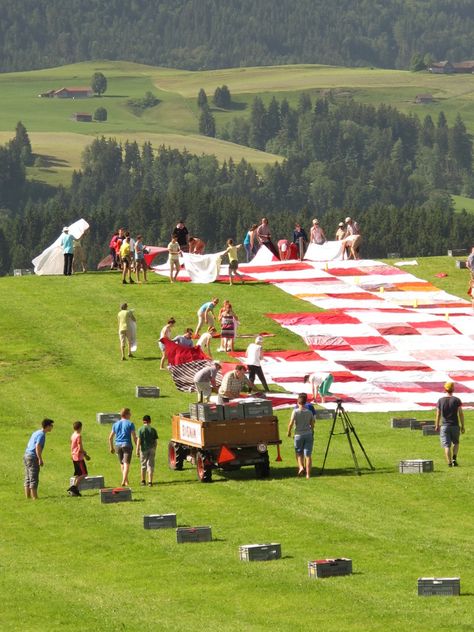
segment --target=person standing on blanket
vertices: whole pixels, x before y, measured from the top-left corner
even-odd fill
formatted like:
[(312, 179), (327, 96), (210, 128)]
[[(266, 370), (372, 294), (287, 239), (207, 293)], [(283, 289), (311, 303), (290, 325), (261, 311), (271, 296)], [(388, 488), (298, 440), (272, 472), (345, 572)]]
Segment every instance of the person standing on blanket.
[(337, 232), (336, 230), (335, 236), (335, 240), (338, 241), (342, 241), (344, 238), (346, 234), (344, 222), (339, 222)]
[[(129, 486), (129, 480), (128, 478), (133, 451), (132, 439), (137, 446), (137, 438), (134, 424), (130, 421), (131, 413), (130, 408), (123, 408), (121, 412), (121, 419), (113, 424), (112, 429), (109, 435), (109, 449), (111, 454), (117, 454), (120, 463), (122, 475), (121, 486)], [(114, 445), (114, 437), (115, 439), (115, 448)]]
[(249, 344), (247, 348), (245, 361), (249, 371), (249, 380), (254, 384), (257, 375), (263, 387), (264, 391), (269, 391), (269, 390), (261, 365), (263, 358), (263, 350), (262, 345), (263, 341), (263, 337), (257, 336), (254, 343)]
[(244, 365), (237, 365), (234, 370), (230, 371), (224, 375), (221, 385), (218, 391), (218, 403), (223, 404), (231, 400), (239, 397), (244, 386), (247, 386), (249, 393), (253, 391), (253, 385), (245, 374), (246, 368)]
[(205, 303), (197, 310), (198, 323), (194, 334), (196, 338), (199, 336), (200, 329), (206, 324), (209, 326), (214, 326), (215, 324), (213, 310), (220, 300), (215, 297), (210, 301)]
[(313, 401), (316, 403), (318, 395), (319, 393), (321, 400), (321, 404), (325, 404), (325, 398), (330, 395), (333, 395), (330, 392), (330, 388), (334, 380), (334, 375), (321, 373), (323, 374), (312, 373), (304, 376), (304, 384), (309, 383), (312, 389)]
[(271, 239), (271, 233), (268, 224), (268, 218), (262, 218), (261, 223), (256, 230), (256, 234), (257, 240), (260, 246), (264, 245), (269, 249), (278, 260), (281, 258), (278, 251)]
[(148, 415), (143, 415), (143, 426), (138, 429), (138, 440), (136, 446), (136, 455), (140, 458), (141, 474), (141, 479), (140, 483), (143, 487), (148, 483), (149, 488), (153, 486), (153, 477), (155, 465), (155, 456), (158, 437), (156, 429), (151, 426), (151, 417)]
[(361, 236), (359, 226), (357, 222), (349, 217), (345, 217), (346, 230), (346, 234), (344, 240), (344, 244), (347, 250), (348, 248), (350, 253), (348, 258), (356, 260), (360, 259), (359, 250), (360, 250)]
[(257, 246), (256, 231), (258, 227), (258, 224), (253, 224), (247, 232), (243, 241), (243, 243), (246, 253), (246, 260), (248, 264), (251, 260), (255, 255)]
[[(225, 299), (217, 317), (219, 324), (223, 315), (229, 307), (232, 312), (234, 320), (234, 338), (232, 342), (231, 349), (234, 350), (236, 334), (237, 333), (237, 329), (240, 324), (238, 317), (234, 311), (232, 305), (228, 299)], [(219, 348), (216, 350), (219, 352), (225, 352), (226, 350), (223, 345), (222, 336), (221, 341)]]
[(232, 351), (234, 343), (235, 323), (234, 314), (231, 306), (229, 305), (226, 310), (222, 314), (220, 319), (221, 333), (221, 348), (226, 352)]
[(310, 242), (319, 245), (323, 245), (326, 241), (326, 237), (323, 229), (320, 227), (318, 219), (312, 219), (312, 226), (310, 232)]
[(213, 362), (212, 364), (201, 369), (194, 375), (194, 383), (198, 396), (198, 403), (208, 402), (212, 393), (212, 387), (217, 388), (216, 378), (217, 374), (221, 367), (221, 365), (217, 362)]
[(306, 393), (302, 393), (298, 396), (297, 403), (297, 408), (292, 411), (288, 428), (288, 437), (291, 437), (292, 429), (294, 425), (294, 444), (298, 469), (296, 474), (301, 477), (306, 471), (306, 479), (310, 478), (312, 466), (312, 455), (314, 440), (314, 416), (311, 410), (306, 407), (307, 397)]
[(444, 389), (447, 394), (438, 400), (437, 405), (435, 424), (435, 430), (440, 432), (440, 441), (441, 445), (444, 449), (446, 461), (449, 467), (458, 466), (457, 458), (459, 447), (460, 433), (465, 433), (464, 421), (464, 417), (461, 400), (453, 394), (455, 387), (453, 382), (446, 382)]
[(136, 320), (133, 311), (128, 309), (128, 303), (123, 303), (117, 316), (118, 322), (118, 331), (120, 343), (121, 359), (125, 361), (125, 347), (128, 342), (128, 357), (133, 357), (132, 352), (132, 341), (131, 322)]
[(74, 240), (73, 236), (69, 234), (69, 229), (65, 226), (63, 229), (63, 233), (60, 244), (63, 250), (64, 259), (64, 263), (63, 274), (66, 276), (71, 276), (73, 268), (74, 248)]
[(223, 256), (227, 255), (229, 259), (229, 264), (228, 268), (229, 272), (229, 284), (233, 286), (233, 280), (234, 276), (238, 276), (240, 279), (242, 284), (244, 284), (243, 276), (238, 271), (238, 257), (237, 250), (241, 248), (243, 244), (234, 245), (233, 239), (228, 239), (226, 244), (227, 248), (224, 253)]
[(298, 255), (300, 260), (303, 260), (307, 245), (308, 241), (307, 235), (305, 230), (301, 226), (299, 223), (297, 223), (293, 232), (293, 243), (297, 246), (298, 250)]

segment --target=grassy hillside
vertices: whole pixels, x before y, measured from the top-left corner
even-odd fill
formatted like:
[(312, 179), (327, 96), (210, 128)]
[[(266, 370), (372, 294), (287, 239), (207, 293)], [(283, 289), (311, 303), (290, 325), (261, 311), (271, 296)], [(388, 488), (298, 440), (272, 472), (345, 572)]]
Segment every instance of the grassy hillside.
[[(198, 122), (197, 93), (202, 86), (211, 99), (216, 87), (227, 84), (231, 92), (235, 106), (231, 111), (214, 110), (218, 127), (237, 115), (247, 116), (252, 99), (258, 94), (268, 101), (273, 95), (296, 102), (301, 91), (307, 91), (315, 95), (331, 89), (338, 98), (352, 97), (363, 102), (377, 104), (385, 102), (405, 112), (414, 112), (423, 118), (429, 112), (435, 119), (442, 109), (451, 123), (460, 111), (469, 130), (474, 131), (474, 75), (447, 76), (364, 68), (356, 69), (309, 65), (244, 68), (196, 72), (154, 67), (124, 62), (99, 61), (75, 64), (58, 68), (0, 75), (0, 143), (10, 138), (17, 122), (20, 118), (31, 133), (35, 151), (50, 157), (49, 169), (32, 173), (50, 182), (65, 181), (69, 170), (77, 166), (82, 149), (88, 137), (103, 134), (142, 141), (148, 139), (157, 144), (163, 143), (201, 153), (215, 153), (221, 160), (232, 155), (237, 161), (242, 157), (257, 165), (278, 160), (275, 156), (197, 135)], [(37, 95), (53, 88), (88, 85), (92, 74), (97, 71), (103, 72), (108, 80), (108, 89), (103, 97), (84, 100), (39, 99)], [(128, 98), (142, 98), (147, 91), (152, 91), (160, 101), (159, 105), (144, 112), (142, 116), (136, 116), (126, 105)], [(71, 115), (78, 111), (93, 112), (100, 105), (108, 109), (108, 122), (78, 123), (71, 120)], [(432, 93), (435, 99), (433, 104), (420, 106), (413, 103), (417, 93)]]
[[(0, 357), (0, 388), (2, 399), (0, 491), (2, 630), (51, 631), (93, 627), (98, 630), (196, 630), (211, 625), (223, 630), (303, 630), (310, 626), (329, 632), (345, 630), (469, 630), (472, 626), (471, 595), (474, 591), (474, 560), (471, 542), (473, 466), (472, 460), (474, 412), (467, 412), (467, 434), (463, 437), (458, 470), (447, 470), (437, 438), (406, 430), (390, 430), (390, 414), (350, 415), (376, 471), (354, 477), (348, 447), (342, 437), (333, 438), (326, 476), (297, 480), (291, 441), (284, 436), (289, 412), (279, 413), (283, 463), (273, 463), (272, 478), (256, 482), (251, 468), (227, 475), (216, 473), (213, 485), (198, 484), (193, 468), (173, 473), (165, 466), (171, 414), (186, 409), (194, 396), (177, 392), (166, 371), (160, 371), (155, 341), (162, 325), (172, 314), (177, 318), (176, 334), (195, 321), (195, 308), (212, 295), (232, 300), (246, 334), (264, 330), (278, 334), (264, 344), (269, 349), (302, 348), (302, 339), (263, 317), (266, 311), (310, 311), (313, 307), (263, 284), (241, 286), (176, 284), (153, 277), (148, 285), (122, 286), (115, 272), (70, 277), (0, 277), (0, 290), (9, 298), (1, 312), (2, 350)], [(84, 443), (92, 456), (90, 474), (103, 474), (109, 486), (120, 483), (118, 462), (107, 450), (108, 428), (96, 424), (95, 412), (116, 410), (130, 405), (135, 422), (149, 412), (160, 434), (156, 478), (158, 485), (150, 490), (138, 487), (138, 462), (134, 456), (131, 479), (134, 502), (102, 507), (95, 491), (75, 500), (64, 495), (71, 471), (68, 448), (73, 420), (84, 421)], [(38, 503), (23, 499), (21, 459), (28, 437), (45, 415), (56, 421), (54, 431), (48, 435)], [(179, 525), (212, 525), (214, 543), (177, 546), (173, 531), (143, 531), (143, 514), (177, 512)], [(120, 303), (126, 300), (137, 311), (139, 348), (135, 359), (120, 363), (115, 319)], [(415, 274), (434, 282), (434, 272), (449, 272), (438, 286), (465, 297), (466, 271), (457, 270), (451, 257), (422, 260)], [(415, 594), (418, 576), (461, 576), (462, 598), (422, 599)], [(305, 573), (308, 560), (337, 556), (353, 558), (353, 576), (310, 581)], [(276, 540), (282, 544), (283, 560), (263, 564), (246, 564), (238, 560), (238, 545)], [(435, 473), (422, 476), (402, 476), (396, 471), (400, 458), (434, 458)], [(158, 384), (163, 392), (159, 400), (134, 399), (136, 384)], [(320, 466), (327, 439), (328, 422), (320, 422), (316, 430), (315, 464)]]
[(467, 213), (474, 214), (474, 199), (462, 196), (453, 195), (452, 197), (457, 211), (466, 210)]

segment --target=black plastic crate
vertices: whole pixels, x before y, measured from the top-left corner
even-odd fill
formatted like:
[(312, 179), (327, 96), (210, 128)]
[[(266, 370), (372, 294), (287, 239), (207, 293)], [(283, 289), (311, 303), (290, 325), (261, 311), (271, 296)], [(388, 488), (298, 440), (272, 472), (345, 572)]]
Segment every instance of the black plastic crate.
[(228, 403), (224, 404), (224, 420), (244, 419), (244, 408), (242, 404), (237, 402), (233, 403), (232, 401)]
[[(80, 491), (96, 489), (101, 489), (105, 488), (104, 476), (87, 476), (80, 481), (78, 487)], [(70, 486), (74, 485), (75, 477), (70, 477)]]
[(322, 578), (334, 576), (340, 576), (352, 574), (352, 560), (348, 558), (336, 558), (332, 559), (327, 559), (317, 560), (308, 562), (308, 574), (310, 578)]
[(101, 502), (105, 504), (132, 501), (132, 493), (130, 488), (124, 487), (118, 488), (105, 488), (100, 490)]
[(97, 413), (96, 414), (96, 419), (99, 424), (112, 424), (121, 419), (121, 417), (120, 413), (109, 413), (99, 412)]
[(418, 421), (414, 418), (395, 418), (395, 417), (391, 419), (391, 427), (394, 428), (410, 428), (412, 423)]
[(144, 529), (152, 529), (177, 528), (177, 521), (176, 514), (172, 513), (168, 514), (158, 514), (144, 515)]
[(429, 578), (423, 577), (418, 579), (418, 596), (460, 596), (460, 577), (446, 578)]
[(281, 545), (278, 543), (268, 543), (264, 544), (253, 544), (243, 545), (239, 547), (239, 556), (241, 561), (268, 561), (282, 558), (281, 557)]
[(224, 418), (224, 406), (219, 404), (207, 403), (196, 403), (194, 404), (190, 404), (189, 409), (190, 414), (192, 418), (202, 421), (222, 421)]
[(212, 531), (210, 526), (200, 526), (198, 527), (179, 527), (176, 529), (177, 543), (183, 543), (208, 542), (212, 541)]
[(136, 386), (135, 393), (137, 398), (156, 398), (160, 397), (160, 391), (159, 387), (155, 386)]
[(271, 401), (262, 399), (258, 401), (243, 402), (244, 418), (253, 418), (266, 416), (270, 416), (273, 414), (273, 410)]
[(422, 432), (424, 436), (437, 435), (439, 435), (439, 431), (435, 430), (435, 425), (433, 424), (427, 424), (423, 426)]

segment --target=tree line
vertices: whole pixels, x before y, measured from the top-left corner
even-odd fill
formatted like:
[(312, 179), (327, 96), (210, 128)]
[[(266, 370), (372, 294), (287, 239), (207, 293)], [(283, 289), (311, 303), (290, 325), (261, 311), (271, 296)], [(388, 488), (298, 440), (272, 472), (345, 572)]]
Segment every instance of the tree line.
[[(307, 162), (304, 156), (291, 155), (281, 164), (268, 165), (262, 175), (244, 160), (236, 164), (231, 159), (220, 164), (214, 156), (196, 156), (184, 151), (162, 147), (154, 149), (149, 142), (140, 146), (135, 142), (118, 143), (115, 139), (98, 138), (83, 153), (81, 171), (74, 172), (70, 188), (45, 189), (25, 181), (22, 153), (14, 142), (0, 149), (0, 158), (8, 153), (13, 164), (18, 164), (20, 172), (12, 193), (12, 181), (0, 180), (0, 274), (6, 274), (14, 268), (31, 267), (31, 259), (56, 239), (64, 225), (84, 217), (91, 227), (85, 244), (91, 269), (108, 253), (108, 244), (113, 230), (123, 225), (134, 234), (143, 233), (145, 244), (166, 245), (177, 221), (183, 218), (191, 233), (205, 240), (209, 252), (221, 249), (229, 237), (241, 241), (249, 227), (264, 215), (269, 218), (274, 238), (291, 238), (296, 220), (309, 229), (312, 217), (317, 216), (331, 239), (338, 224), (348, 214), (358, 219), (364, 236), (363, 257), (386, 257), (388, 252), (399, 252), (404, 256), (421, 256), (443, 254), (450, 247), (469, 247), (474, 240), (474, 224), (470, 215), (455, 212), (449, 194), (433, 189), (418, 176), (408, 198), (399, 199), (398, 188), (410, 184), (409, 179), (392, 180), (401, 176), (401, 171), (391, 170), (386, 179), (392, 186), (385, 192), (383, 179), (375, 179), (371, 186), (377, 194), (364, 198), (361, 193), (356, 196), (357, 186), (362, 191), (368, 171), (358, 175), (349, 196), (344, 190), (350, 181), (345, 179), (345, 161), (337, 161), (325, 174), (323, 161)], [(340, 204), (336, 191), (330, 201), (322, 194), (331, 177), (338, 174), (341, 179), (332, 181), (342, 189), (344, 203)], [(411, 156), (416, 149), (407, 142), (405, 148), (399, 145), (395, 156)], [(380, 136), (381, 147), (394, 133), (394, 129), (388, 128)], [(387, 159), (391, 168), (398, 163), (390, 151)], [(354, 204), (345, 204), (346, 194), (353, 199)], [(354, 154), (354, 165), (359, 158)]]
[(349, 66), (373, 66), (387, 68), (408, 68), (414, 53), (434, 59), (474, 59), (473, 29), (474, 19), (471, 3), (466, 0), (365, 0), (355, 3), (351, 0), (260, 0), (256, 2), (249, 0), (159, 0), (134, 0), (130, 2), (118, 0), (24, 0), (2, 0), (2, 18), (0, 22), (0, 72), (50, 67), (93, 59), (125, 60), (156, 65), (194, 69), (301, 63), (318, 63)]

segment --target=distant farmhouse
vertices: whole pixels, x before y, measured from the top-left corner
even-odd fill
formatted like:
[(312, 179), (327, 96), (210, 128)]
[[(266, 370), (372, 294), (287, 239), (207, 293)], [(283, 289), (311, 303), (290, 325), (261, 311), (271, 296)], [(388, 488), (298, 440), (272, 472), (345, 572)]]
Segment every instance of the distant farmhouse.
[(93, 118), (92, 114), (88, 113), (74, 113), (72, 117), (73, 120), (77, 122), (92, 122)]
[(429, 71), (434, 74), (474, 74), (474, 61), (465, 61), (456, 63), (452, 63), (448, 60), (444, 60), (446, 61), (435, 62), (430, 65)]
[(56, 90), (53, 89), (38, 95), (41, 98), (67, 98), (71, 99), (84, 98), (91, 98), (94, 94), (93, 90), (89, 87), (72, 87), (66, 88), (64, 87)]

